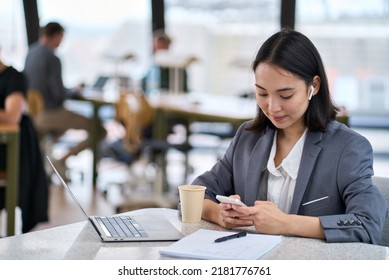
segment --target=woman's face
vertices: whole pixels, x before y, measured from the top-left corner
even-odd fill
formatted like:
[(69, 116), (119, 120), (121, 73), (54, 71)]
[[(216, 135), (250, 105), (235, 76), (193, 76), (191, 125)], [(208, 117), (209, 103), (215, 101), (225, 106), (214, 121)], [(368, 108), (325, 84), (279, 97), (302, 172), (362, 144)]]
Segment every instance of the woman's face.
[(309, 90), (306, 85), (305, 81), (282, 68), (266, 62), (262, 62), (256, 68), (255, 73), (256, 99), (259, 107), (276, 128), (286, 130), (295, 130), (299, 131), (304, 128), (304, 116), (309, 104), (308, 95), (309, 97)]

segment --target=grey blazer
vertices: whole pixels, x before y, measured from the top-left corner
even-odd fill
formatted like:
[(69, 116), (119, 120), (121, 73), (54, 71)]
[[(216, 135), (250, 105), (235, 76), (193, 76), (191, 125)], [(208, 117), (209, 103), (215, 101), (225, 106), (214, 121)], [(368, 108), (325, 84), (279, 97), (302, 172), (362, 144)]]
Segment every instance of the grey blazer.
[[(377, 244), (380, 240), (384, 221), (389, 212), (386, 202), (377, 188), (373, 185), (371, 177), (373, 173), (373, 157), (372, 148), (368, 140), (342, 124), (334, 121), (327, 126), (325, 133), (308, 131), (299, 168), (290, 214), (294, 214), (319, 217), (324, 230), (327, 242), (363, 242)], [(198, 184), (207, 186), (205, 197), (216, 202), (215, 195), (220, 194), (227, 195), (238, 194), (246, 205), (253, 205), (256, 200), (267, 200), (267, 172), (266, 168), (274, 136), (274, 129), (267, 129), (263, 134), (244, 130), (252, 122), (247, 122), (240, 127), (225, 154), (211, 169), (195, 179), (192, 184)]]

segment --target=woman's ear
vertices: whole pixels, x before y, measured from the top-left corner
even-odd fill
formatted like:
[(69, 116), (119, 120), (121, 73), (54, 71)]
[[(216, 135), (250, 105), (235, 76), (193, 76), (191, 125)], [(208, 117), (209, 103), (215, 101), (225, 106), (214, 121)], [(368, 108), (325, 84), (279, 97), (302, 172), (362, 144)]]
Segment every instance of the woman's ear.
[(314, 89), (314, 91), (313, 95), (315, 95), (319, 92), (321, 83), (321, 80), (319, 76), (317, 75), (315, 76), (314, 76), (312, 81), (312, 85)]

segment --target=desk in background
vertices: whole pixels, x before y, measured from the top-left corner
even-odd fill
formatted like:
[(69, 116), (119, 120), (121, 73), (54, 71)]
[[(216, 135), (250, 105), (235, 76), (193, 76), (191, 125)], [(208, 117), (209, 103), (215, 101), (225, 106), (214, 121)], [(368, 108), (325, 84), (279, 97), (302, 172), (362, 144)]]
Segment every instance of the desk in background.
[[(256, 104), (255, 100), (250, 100), (241, 98), (234, 96), (217, 95), (197, 93), (191, 94), (162, 94), (150, 97), (149, 101), (156, 111), (155, 124), (153, 132), (153, 138), (160, 140), (165, 140), (168, 134), (169, 119), (177, 117), (184, 121), (187, 126), (192, 122), (196, 121), (219, 122), (228, 122), (238, 127), (243, 122), (251, 119), (255, 117)], [(92, 92), (83, 96), (82, 100), (90, 102), (93, 106), (93, 119), (94, 125), (91, 133), (94, 135), (100, 135), (98, 123), (99, 121), (99, 111), (102, 106), (115, 106), (118, 96), (107, 96), (101, 93)], [(96, 189), (97, 173), (98, 151), (98, 137), (93, 137), (94, 141), (93, 146), (93, 185)]]
[[(174, 242), (148, 242), (102, 243), (92, 225), (86, 221), (35, 232), (28, 233), (16, 236), (0, 239), (0, 259), (34, 259), (49, 260), (56, 259), (91, 260), (95, 259), (124, 260), (146, 260), (171, 259), (159, 254), (160, 248), (168, 246)], [(327, 243), (321, 240), (315, 239), (291, 237), (284, 237), (283, 241), (275, 248), (264, 255), (261, 259), (298, 260), (343, 260), (354, 259), (366, 260), (370, 259), (379, 260), (389, 259), (389, 247), (360, 243)], [(194, 224), (185, 224), (180, 221), (177, 210), (160, 208), (150, 208), (125, 213), (133, 215), (163, 215), (178, 229), (186, 236), (201, 228), (216, 230), (224, 230), (220, 226), (204, 221)]]
[(118, 99), (114, 96), (108, 97), (104, 96), (102, 92), (94, 91), (85, 92), (85, 96), (77, 97), (76, 100), (79, 101), (87, 102), (91, 104), (93, 109), (92, 116), (92, 131), (89, 132), (95, 137), (92, 137), (92, 152), (93, 156), (92, 161), (92, 185), (94, 190), (96, 190), (97, 184), (96, 186), (97, 180), (97, 167), (99, 156), (99, 142), (100, 138), (99, 135), (103, 134), (100, 130), (99, 119), (99, 112), (101, 107), (106, 106), (114, 106)]
[(6, 167), (6, 187), (5, 207), (7, 210), (7, 235), (10, 236), (15, 234), (15, 209), (18, 204), (19, 178), (19, 125), (12, 125), (0, 124), (0, 144), (5, 144), (7, 148), (6, 149), (7, 158)]
[[(237, 96), (225, 95), (218, 95), (202, 93), (176, 94), (166, 94), (153, 95), (148, 99), (150, 103), (155, 109), (156, 113), (153, 131), (153, 139), (166, 140), (169, 132), (169, 120), (173, 118), (178, 118), (184, 122), (188, 132), (190, 123), (201, 121), (204, 122), (221, 122), (230, 123), (236, 128), (244, 122), (253, 119), (256, 114), (257, 104), (255, 99), (242, 98)], [(91, 94), (83, 96), (82, 100), (90, 102), (93, 106), (93, 129), (91, 133), (94, 135), (101, 135), (99, 128), (99, 111), (102, 106), (114, 106), (118, 100), (118, 95), (107, 96), (100, 92), (91, 92)], [(94, 188), (96, 188), (98, 155), (98, 137), (93, 137), (93, 170), (92, 175)], [(348, 124), (348, 116), (342, 116), (337, 118), (341, 122)], [(163, 179), (163, 189), (167, 189), (166, 182), (166, 176)], [(165, 165), (161, 167), (165, 170)], [(163, 171), (164, 176), (166, 171)]]
[(153, 133), (153, 137), (157, 139), (166, 139), (168, 132), (168, 119), (177, 117), (185, 121), (187, 125), (193, 122), (201, 121), (208, 122), (226, 122), (230, 123), (236, 127), (244, 122), (254, 118), (256, 111), (256, 100), (241, 98), (236, 96), (218, 95), (199, 93), (193, 93), (191, 94), (175, 94), (167, 95), (163, 94), (149, 99), (150, 103), (157, 111), (155, 126)]
[[(255, 100), (246, 99), (235, 96), (217, 95), (198, 93), (193, 93), (189, 94), (163, 94), (149, 99), (150, 103), (156, 109), (156, 114), (153, 129), (153, 138), (159, 140), (166, 140), (169, 132), (169, 120), (174, 119), (179, 119), (180, 123), (185, 125), (187, 134), (186, 138), (188, 142), (190, 132), (189, 125), (195, 122), (215, 122), (230, 123), (236, 128), (246, 121), (253, 119), (255, 116), (256, 104)], [(160, 189), (165, 192), (169, 190), (166, 175), (166, 162), (163, 154), (156, 158), (157, 164), (162, 170), (162, 185)], [(186, 157), (185, 178), (187, 178), (188, 166), (187, 158)]]

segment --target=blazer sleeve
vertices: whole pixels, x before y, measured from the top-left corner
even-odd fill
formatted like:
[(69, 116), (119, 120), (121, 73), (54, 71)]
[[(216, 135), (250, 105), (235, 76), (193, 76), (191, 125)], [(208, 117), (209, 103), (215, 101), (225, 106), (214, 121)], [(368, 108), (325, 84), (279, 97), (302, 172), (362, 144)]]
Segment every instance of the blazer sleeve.
[(238, 129), (234, 137), (224, 155), (212, 168), (211, 170), (207, 171), (195, 179), (191, 184), (206, 186), (205, 198), (210, 199), (217, 202), (216, 197), (219, 194), (229, 196), (237, 193), (234, 187), (233, 174), (234, 170), (233, 165), (233, 160), (234, 154), (236, 147), (245, 125), (243, 123)]
[(345, 205), (345, 214), (322, 216), (319, 217), (324, 230), (327, 242), (363, 242), (376, 244), (380, 242), (384, 222), (388, 212), (386, 201), (382, 196), (377, 187), (373, 185), (371, 177), (373, 174), (373, 153), (370, 143), (363, 136), (354, 137), (347, 143), (345, 143), (344, 148), (339, 157), (336, 179), (338, 187), (338, 191)]

